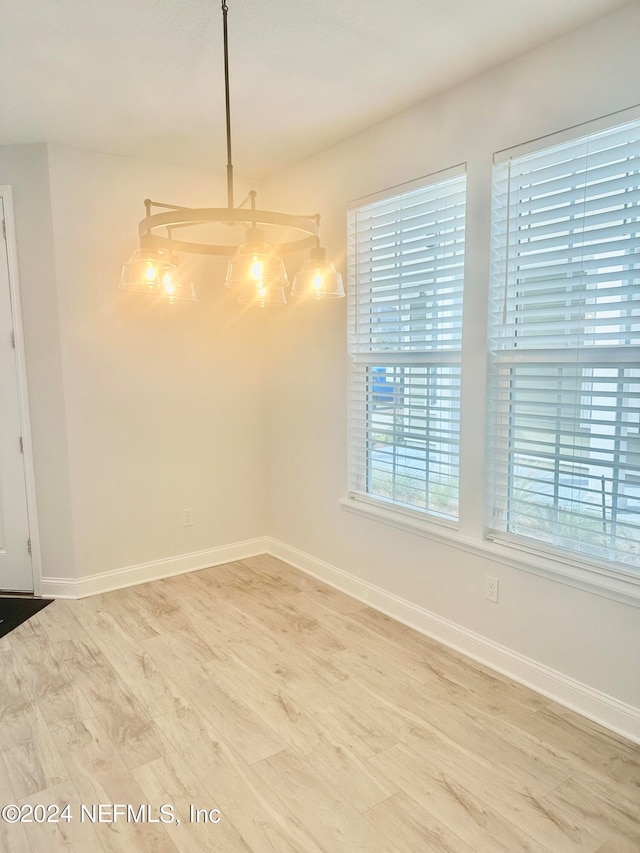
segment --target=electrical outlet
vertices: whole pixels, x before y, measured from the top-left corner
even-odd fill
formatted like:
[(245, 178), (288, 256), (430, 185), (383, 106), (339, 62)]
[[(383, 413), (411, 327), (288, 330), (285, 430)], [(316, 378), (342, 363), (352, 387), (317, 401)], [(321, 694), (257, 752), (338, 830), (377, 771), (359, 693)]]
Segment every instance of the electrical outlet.
[(192, 526), (194, 523), (194, 512), (192, 508), (185, 508), (183, 511), (183, 526)]
[(499, 582), (497, 578), (485, 574), (484, 585), (484, 594), (486, 599), (494, 603), (498, 603), (498, 596)]

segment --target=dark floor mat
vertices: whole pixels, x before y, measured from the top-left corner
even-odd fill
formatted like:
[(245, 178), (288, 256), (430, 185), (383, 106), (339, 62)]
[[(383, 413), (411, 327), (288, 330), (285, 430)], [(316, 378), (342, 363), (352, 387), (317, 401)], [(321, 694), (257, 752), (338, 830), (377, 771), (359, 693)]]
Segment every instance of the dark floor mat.
[(0, 637), (4, 636), (28, 619), (40, 610), (52, 603), (52, 599), (21, 598), (13, 597), (0, 597)]

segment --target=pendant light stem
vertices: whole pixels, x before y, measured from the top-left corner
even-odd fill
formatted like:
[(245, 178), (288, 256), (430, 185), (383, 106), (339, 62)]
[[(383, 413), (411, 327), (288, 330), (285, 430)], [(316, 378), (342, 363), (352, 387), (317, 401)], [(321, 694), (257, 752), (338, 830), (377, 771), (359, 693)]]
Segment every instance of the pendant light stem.
[(228, 43), (228, 31), (227, 20), (228, 8), (226, 0), (222, 0), (223, 26), (224, 54), (225, 96), (226, 122), (227, 158), (227, 182), (228, 208), (233, 210), (234, 204), (234, 197), (233, 176), (232, 153), (231, 130), (229, 74)]

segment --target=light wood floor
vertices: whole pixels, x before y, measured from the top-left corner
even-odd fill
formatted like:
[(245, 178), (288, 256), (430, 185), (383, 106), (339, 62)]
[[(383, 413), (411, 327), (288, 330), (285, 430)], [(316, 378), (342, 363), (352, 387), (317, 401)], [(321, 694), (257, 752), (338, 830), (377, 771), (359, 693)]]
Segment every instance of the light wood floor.
[[(10, 825), (0, 822), (0, 850), (6, 853), (73, 851), (183, 851), (187, 853), (266, 851), (348, 853), (382, 851), (480, 853), (531, 851), (637, 853), (640, 849), (640, 749), (531, 691), (481, 667), (272, 558), (260, 557), (75, 602), (56, 601), (0, 641), (0, 804), (71, 804), (73, 819), (68, 823)], [(181, 825), (80, 822), (80, 804), (151, 804), (155, 817), (161, 804), (172, 804)], [(219, 824), (188, 823), (190, 803), (199, 809), (220, 809)]]

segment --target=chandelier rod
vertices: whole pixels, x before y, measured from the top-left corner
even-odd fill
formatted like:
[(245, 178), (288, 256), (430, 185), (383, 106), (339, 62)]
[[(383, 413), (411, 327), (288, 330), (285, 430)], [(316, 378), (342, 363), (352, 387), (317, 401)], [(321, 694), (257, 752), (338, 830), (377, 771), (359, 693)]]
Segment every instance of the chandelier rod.
[(226, 126), (227, 156), (227, 184), (228, 208), (233, 210), (234, 202), (233, 172), (232, 157), (231, 126), (230, 105), (229, 68), (228, 45), (228, 31), (227, 20), (228, 8), (226, 0), (222, 0), (223, 28), (224, 58), (225, 94)]

